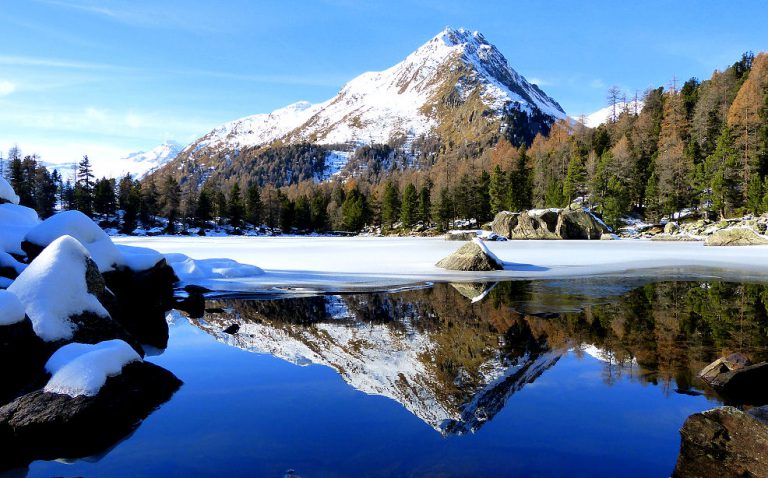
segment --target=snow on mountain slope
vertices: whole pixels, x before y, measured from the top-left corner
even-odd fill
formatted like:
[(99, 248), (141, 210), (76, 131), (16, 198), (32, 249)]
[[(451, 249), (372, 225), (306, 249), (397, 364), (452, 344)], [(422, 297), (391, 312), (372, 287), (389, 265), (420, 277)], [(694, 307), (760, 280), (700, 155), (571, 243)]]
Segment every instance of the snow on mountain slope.
[(143, 151), (132, 153), (125, 157), (117, 160), (117, 167), (123, 168), (123, 172), (127, 172), (139, 178), (144, 176), (151, 171), (157, 169), (176, 157), (184, 148), (182, 144), (169, 140), (158, 146), (147, 151)]
[(498, 118), (504, 110), (515, 105), (525, 112), (537, 111), (553, 119), (565, 118), (565, 113), (557, 103), (511, 68), (502, 54), (479, 33), (447, 28), (401, 62), (384, 71), (364, 73), (346, 84), (334, 98), (319, 104), (299, 102), (266, 114), (253, 115), (221, 125), (189, 146), (184, 153), (193, 156), (199, 152), (209, 155), (225, 150), (229, 152), (248, 147), (268, 144), (278, 139), (288, 142), (304, 141), (321, 144), (363, 144), (388, 142), (393, 136), (402, 135), (409, 139), (430, 132), (442, 122), (435, 105), (454, 90), (462, 102), (475, 93), (494, 114), (488, 115), (488, 121)]
[[(609, 105), (584, 117), (584, 122), (586, 126), (593, 128), (610, 121), (614, 114), (614, 107)], [(634, 114), (638, 114), (643, 109), (644, 103), (640, 100), (635, 101), (621, 102), (616, 104), (615, 113), (617, 117), (625, 111)]]

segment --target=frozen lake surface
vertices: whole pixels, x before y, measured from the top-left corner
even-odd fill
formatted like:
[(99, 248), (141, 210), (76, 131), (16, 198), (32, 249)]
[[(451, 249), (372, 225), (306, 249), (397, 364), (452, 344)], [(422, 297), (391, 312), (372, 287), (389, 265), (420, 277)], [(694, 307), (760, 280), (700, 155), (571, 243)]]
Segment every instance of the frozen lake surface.
[(443, 270), (433, 264), (459, 248), (463, 242), (445, 240), (441, 238), (317, 237), (116, 237), (115, 243), (152, 248), (164, 253), (183, 253), (195, 259), (227, 258), (262, 268), (265, 274), (248, 277), (208, 280), (205, 285), (212, 289), (232, 291), (248, 291), (278, 288), (334, 291), (363, 288), (378, 289), (430, 281), (463, 281), (525, 279), (544, 279), (607, 275), (662, 276), (675, 277), (682, 273), (727, 278), (747, 278), (760, 281), (768, 267), (768, 246), (730, 247), (706, 247), (700, 242), (656, 242), (636, 240), (601, 241), (503, 241), (486, 243), (492, 252), (505, 262), (505, 270), (488, 273), (458, 272)]

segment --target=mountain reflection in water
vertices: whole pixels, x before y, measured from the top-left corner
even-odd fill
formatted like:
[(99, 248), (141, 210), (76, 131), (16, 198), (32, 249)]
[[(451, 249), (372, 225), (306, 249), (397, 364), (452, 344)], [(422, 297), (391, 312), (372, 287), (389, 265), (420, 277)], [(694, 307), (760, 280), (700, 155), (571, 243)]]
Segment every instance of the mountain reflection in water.
[(392, 293), (372, 293), (263, 300), (208, 300), (206, 315), (192, 323), (224, 343), (249, 351), (269, 354), (299, 365), (320, 364), (334, 368), (349, 385), (365, 393), (385, 396), (398, 402), (443, 435), (457, 435), (476, 431), (502, 410), (510, 396), (536, 380), (570, 350), (578, 354), (588, 354), (604, 362), (603, 381), (609, 385), (622, 377), (662, 386), (667, 393), (699, 394), (705, 387), (696, 377), (699, 370), (723, 354), (738, 350), (756, 361), (768, 359), (768, 288), (763, 285), (712, 281), (706, 282), (672, 281), (642, 284), (620, 283), (605, 278), (579, 281), (512, 282), (467, 284), (438, 284), (431, 288)]

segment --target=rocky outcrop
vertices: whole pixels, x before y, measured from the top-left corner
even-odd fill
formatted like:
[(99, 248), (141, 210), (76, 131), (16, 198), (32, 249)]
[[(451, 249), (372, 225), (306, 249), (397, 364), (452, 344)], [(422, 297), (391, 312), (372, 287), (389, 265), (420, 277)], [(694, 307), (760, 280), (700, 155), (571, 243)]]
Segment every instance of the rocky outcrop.
[(503, 237), (510, 238), (512, 237), (514, 229), (516, 228), (520, 214), (507, 211), (501, 211), (495, 216), (491, 226), (492, 231), (498, 235)]
[(768, 476), (768, 407), (763, 407), (744, 412), (732, 407), (722, 407), (692, 415), (688, 418), (680, 431), (681, 437), (681, 447), (673, 477), (678, 478), (697, 478), (708, 477), (727, 478), (764, 477)]
[(727, 400), (733, 403), (759, 405), (768, 404), (768, 361), (753, 365), (746, 356), (736, 353), (717, 360), (705, 368), (700, 372), (699, 377)]
[(556, 232), (558, 220), (558, 210), (545, 209), (543, 210), (532, 210), (519, 213), (517, 224), (509, 239), (560, 239)]
[(754, 230), (748, 228), (736, 227), (738, 228), (722, 229), (715, 232), (705, 240), (705, 245), (710, 246), (737, 246), (760, 245), (768, 245), (768, 239), (757, 234)]
[(0, 385), (0, 403), (4, 403), (31, 387), (40, 386), (43, 376), (42, 369), (51, 351), (45, 344), (34, 332), (31, 321), (26, 317), (21, 322), (0, 326), (0, 363), (7, 364), (4, 368)]
[(559, 212), (555, 232), (556, 235), (563, 239), (583, 239), (595, 240), (600, 239), (602, 234), (609, 232), (603, 223), (599, 221), (588, 211), (582, 206), (577, 204), (573, 204)]
[(491, 226), (494, 233), (509, 239), (596, 239), (600, 239), (602, 234), (610, 232), (605, 225), (590, 212), (582, 206), (577, 204), (573, 204), (564, 209), (537, 209), (516, 213), (502, 211), (496, 215)]
[[(102, 451), (127, 434), (158, 406), (168, 400), (181, 385), (181, 381), (171, 373), (155, 365), (145, 362), (136, 362), (125, 366), (120, 375), (110, 377), (96, 396), (72, 396), (38, 390), (22, 396), (0, 408), (0, 448), (5, 456), (19, 464), (37, 459), (49, 459), (86, 456)], [(13, 465), (4, 459), (3, 465)]]
[(488, 253), (487, 249), (484, 249), (479, 240), (475, 240), (467, 243), (453, 253), (439, 261), (436, 265), (444, 269), (460, 271), (490, 271), (504, 269), (500, 261)]
[(137, 271), (124, 267), (104, 273), (104, 278), (108, 287), (114, 294), (114, 299), (108, 307), (113, 319), (119, 323), (134, 337), (141, 343), (150, 345), (157, 348), (166, 348), (169, 334), (168, 327), (165, 318), (166, 311), (172, 309), (175, 303), (174, 294), (174, 284), (179, 281), (171, 268), (164, 259), (150, 269)]

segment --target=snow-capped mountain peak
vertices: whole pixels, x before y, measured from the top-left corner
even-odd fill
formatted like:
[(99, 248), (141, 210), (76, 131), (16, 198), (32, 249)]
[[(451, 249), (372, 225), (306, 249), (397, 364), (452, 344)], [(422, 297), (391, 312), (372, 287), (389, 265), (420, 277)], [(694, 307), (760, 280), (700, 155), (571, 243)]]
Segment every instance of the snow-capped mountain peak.
[(244, 148), (271, 144), (277, 140), (286, 143), (307, 142), (319, 144), (353, 144), (387, 143), (396, 135), (410, 139), (435, 132), (440, 126), (452, 124), (452, 114), (463, 105), (476, 111), (488, 123), (499, 122), (507, 109), (514, 107), (526, 113), (537, 113), (551, 121), (566, 117), (562, 108), (542, 91), (511, 68), (501, 52), (479, 33), (461, 29), (446, 28), (399, 63), (383, 71), (363, 73), (343, 86), (336, 96), (322, 103), (314, 104), (302, 101), (268, 113), (249, 116), (221, 125), (189, 146), (182, 156), (193, 159), (217, 156), (222, 152), (236, 153)]
[[(583, 117), (584, 124), (591, 128), (595, 128), (602, 124), (607, 123), (613, 120), (614, 112), (617, 117), (625, 112), (632, 114), (639, 114), (642, 110), (644, 106), (644, 102), (640, 100), (633, 101), (621, 102), (616, 103), (615, 110), (612, 104)], [(576, 118), (579, 122), (583, 118)]]

